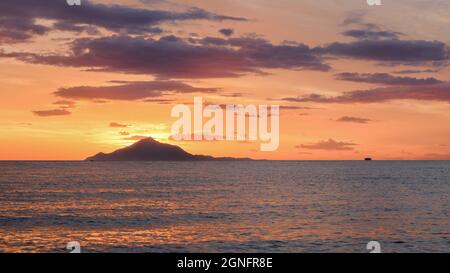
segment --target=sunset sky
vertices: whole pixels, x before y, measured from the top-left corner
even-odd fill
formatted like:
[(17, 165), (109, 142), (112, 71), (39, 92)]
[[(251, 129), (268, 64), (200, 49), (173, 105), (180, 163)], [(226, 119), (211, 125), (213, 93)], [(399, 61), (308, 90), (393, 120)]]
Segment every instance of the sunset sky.
[[(79, 160), (100, 152), (109, 152), (132, 143), (144, 136), (151, 136), (159, 141), (179, 145), (190, 153), (224, 156), (295, 160), (361, 159), (368, 156), (378, 159), (450, 159), (450, 53), (450, 0), (383, 0), (383, 6), (368, 6), (365, 0), (238, 0), (204, 1), (155, 0), (83, 1), (81, 6), (68, 6), (65, 0), (1, 0), (0, 9), (0, 160)], [(272, 152), (260, 152), (260, 142), (199, 141), (194, 142), (169, 140), (171, 125), (176, 119), (170, 117), (171, 108), (178, 103), (192, 104), (194, 96), (201, 96), (209, 104), (276, 104), (281, 106), (279, 150)]]

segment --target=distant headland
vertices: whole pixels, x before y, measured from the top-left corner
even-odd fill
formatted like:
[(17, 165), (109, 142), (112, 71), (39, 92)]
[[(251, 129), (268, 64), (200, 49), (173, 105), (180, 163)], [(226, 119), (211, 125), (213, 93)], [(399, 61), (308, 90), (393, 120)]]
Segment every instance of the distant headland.
[(253, 160), (249, 158), (216, 157), (204, 155), (194, 155), (187, 152), (178, 146), (159, 142), (150, 137), (143, 139), (131, 145), (117, 150), (111, 153), (99, 153), (84, 160), (89, 161), (222, 161), (245, 160)]

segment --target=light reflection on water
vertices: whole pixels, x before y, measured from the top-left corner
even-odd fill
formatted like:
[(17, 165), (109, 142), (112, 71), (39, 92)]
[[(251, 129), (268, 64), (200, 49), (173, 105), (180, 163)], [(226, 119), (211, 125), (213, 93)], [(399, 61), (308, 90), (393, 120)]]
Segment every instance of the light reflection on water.
[(380, 240), (384, 252), (414, 252), (421, 251), (450, 252), (450, 162), (440, 161), (433, 162), (407, 161), (383, 162), (354, 162), (257, 161), (245, 162), (0, 162), (0, 252), (63, 252), (67, 241), (80, 241), (83, 252), (324, 252), (366, 252), (365, 245), (370, 240)]

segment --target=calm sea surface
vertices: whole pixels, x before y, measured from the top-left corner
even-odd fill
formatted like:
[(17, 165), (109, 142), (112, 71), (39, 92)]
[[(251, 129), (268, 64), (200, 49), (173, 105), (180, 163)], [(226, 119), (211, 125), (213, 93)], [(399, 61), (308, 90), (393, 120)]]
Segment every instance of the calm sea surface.
[(380, 241), (383, 252), (450, 252), (450, 162), (442, 161), (429, 162), (413, 161), (381, 161), (363, 162), (250, 161), (246, 162), (6, 162), (0, 162), (0, 252), (66, 252), (65, 247), (69, 241), (80, 241), (83, 252), (367, 252), (366, 243), (372, 240)]

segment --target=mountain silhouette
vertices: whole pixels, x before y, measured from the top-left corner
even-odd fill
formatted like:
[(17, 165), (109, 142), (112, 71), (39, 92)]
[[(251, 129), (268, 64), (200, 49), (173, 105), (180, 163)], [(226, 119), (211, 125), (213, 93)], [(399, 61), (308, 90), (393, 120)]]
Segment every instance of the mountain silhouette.
[(109, 154), (99, 153), (85, 159), (89, 161), (204, 161), (223, 160), (221, 161), (230, 160), (252, 160), (248, 158), (239, 158), (219, 157), (219, 158), (203, 155), (194, 155), (187, 152), (177, 146), (159, 142), (150, 137), (138, 141), (131, 145), (117, 150)]

